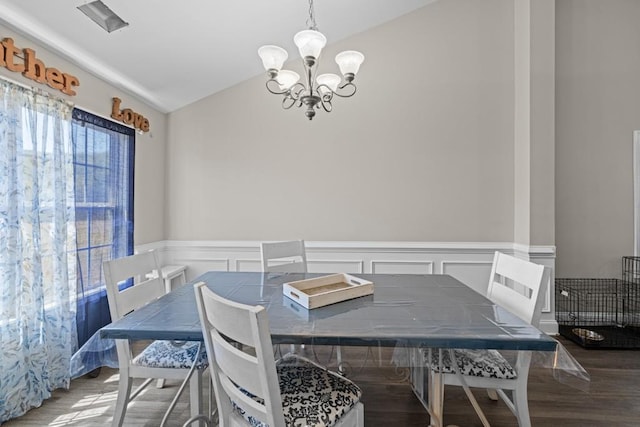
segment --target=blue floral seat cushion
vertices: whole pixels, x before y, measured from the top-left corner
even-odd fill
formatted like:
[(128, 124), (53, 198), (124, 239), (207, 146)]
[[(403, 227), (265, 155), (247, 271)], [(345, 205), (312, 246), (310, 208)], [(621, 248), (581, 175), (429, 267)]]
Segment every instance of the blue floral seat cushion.
[[(517, 374), (513, 368), (500, 352), (493, 350), (454, 349), (454, 354), (460, 374), (467, 376), (473, 376), (489, 378), (510, 379), (517, 379)], [(426, 364), (435, 372), (439, 372), (438, 351), (432, 351), (431, 362), (427, 361), (428, 355), (427, 350), (422, 350)], [(442, 356), (443, 373), (454, 373), (449, 351), (443, 351)]]
[(207, 354), (203, 343), (199, 356), (198, 353), (198, 342), (190, 341), (181, 341), (181, 342), (161, 340), (156, 340), (148, 346), (132, 360), (132, 364), (147, 367), (187, 369), (191, 367), (197, 354), (198, 356), (197, 363), (197, 368), (202, 368), (208, 366)]
[[(329, 427), (335, 425), (337, 421), (359, 402), (361, 397), (361, 389), (351, 381), (304, 358), (292, 355), (286, 355), (276, 364), (286, 427)], [(245, 414), (239, 406), (232, 402), (235, 408), (247, 421), (253, 427), (267, 427), (269, 426)], [(243, 390), (249, 396), (263, 405), (263, 400)]]

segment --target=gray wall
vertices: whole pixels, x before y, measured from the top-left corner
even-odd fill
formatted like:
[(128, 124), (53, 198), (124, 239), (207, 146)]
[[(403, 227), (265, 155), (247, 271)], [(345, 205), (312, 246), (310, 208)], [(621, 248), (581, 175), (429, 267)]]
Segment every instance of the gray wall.
[(633, 255), (632, 133), (640, 127), (640, 2), (635, 0), (557, 0), (556, 50), (556, 213), (557, 277), (620, 277), (622, 255)]
[(62, 71), (75, 76), (79, 79), (80, 85), (76, 90), (77, 96), (69, 97), (45, 85), (38, 85), (33, 81), (25, 78), (19, 73), (9, 71), (4, 67), (0, 67), (0, 75), (30, 87), (36, 86), (40, 89), (48, 91), (56, 96), (64, 98), (74, 103), (76, 107), (107, 118), (111, 115), (112, 97), (122, 98), (122, 108), (130, 108), (150, 119), (151, 131), (142, 135), (136, 133), (135, 185), (134, 218), (135, 222), (134, 241), (136, 245), (162, 240), (164, 236), (164, 173), (166, 138), (166, 115), (138, 101), (134, 97), (129, 95), (86, 72), (62, 58), (51, 53), (36, 43), (23, 37), (10, 28), (0, 25), (0, 40), (8, 37), (13, 39), (19, 49), (30, 48), (35, 50), (37, 58), (41, 59), (47, 67), (55, 67)]
[[(335, 100), (333, 113), (320, 112), (310, 123), (300, 109), (282, 111), (279, 97), (266, 93), (264, 74), (168, 115), (167, 239), (203, 239), (258, 240), (300, 238), (311, 240), (424, 241), (513, 241), (514, 169), (514, 82), (513, 3), (505, 0), (442, 0), (384, 25), (328, 46), (320, 65), (324, 72), (336, 67), (332, 59), (338, 51), (348, 48), (362, 50), (366, 58), (356, 82), (359, 90), (353, 98)], [(289, 67), (300, 71), (301, 66), (296, 60)]]

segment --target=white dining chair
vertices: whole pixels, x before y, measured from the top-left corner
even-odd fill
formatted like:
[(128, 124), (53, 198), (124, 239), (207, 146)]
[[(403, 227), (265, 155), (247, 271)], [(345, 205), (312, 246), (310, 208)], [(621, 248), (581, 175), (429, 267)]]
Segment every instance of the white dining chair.
[(241, 304), (224, 298), (211, 291), (204, 283), (197, 283), (194, 288), (199, 316), (210, 365), (210, 370), (215, 392), (219, 422), (220, 426), (286, 427), (303, 426), (315, 427), (328, 426), (364, 426), (364, 405), (360, 402), (361, 390), (353, 382), (306, 359), (293, 355), (288, 355), (275, 363), (267, 314), (264, 307)]
[[(304, 240), (294, 240), (292, 241), (262, 242), (261, 249), (262, 271), (274, 273), (308, 273), (306, 249)], [(336, 346), (336, 356), (338, 368), (341, 373), (344, 373), (344, 367), (342, 361), (342, 350), (340, 346)], [(296, 350), (295, 345), (290, 345), (290, 352), (294, 353)], [(302, 350), (306, 348), (305, 345), (301, 345)]]
[[(304, 240), (292, 240), (294, 241), (261, 242), (261, 253), (262, 271), (272, 273), (308, 273), (306, 250)], [(290, 352), (295, 353), (295, 345), (290, 345)]]
[(261, 249), (262, 271), (267, 272), (296, 273), (308, 273), (306, 250), (304, 240), (295, 240), (293, 241), (267, 242), (261, 242)]
[[(441, 390), (436, 395), (442, 396), (445, 385), (463, 386), (475, 410), (485, 426), (490, 425), (479, 405), (468, 388), (484, 388), (488, 390), (490, 399), (496, 400), (498, 395), (516, 417), (520, 427), (531, 427), (528, 404), (527, 389), (531, 355), (530, 351), (516, 351), (515, 363), (510, 363), (498, 350), (480, 350), (456, 349), (442, 352), (442, 361), (438, 351), (424, 350), (425, 362), (430, 369), (430, 379), (433, 383), (434, 390)], [(502, 320), (508, 322), (509, 317), (514, 315), (537, 327), (539, 323), (546, 289), (549, 279), (549, 268), (508, 255), (496, 251), (494, 258), (486, 297), (503, 309), (496, 309), (495, 315), (498, 321)], [(440, 406), (439, 414), (442, 414), (443, 399), (436, 403)], [(451, 362), (452, 355), (455, 360), (455, 364)], [(442, 375), (438, 375), (439, 369), (442, 369)], [(511, 391), (510, 397), (505, 391)]]
[[(135, 355), (129, 340), (117, 339), (116, 343), (119, 367), (119, 383), (117, 400), (112, 426), (122, 426), (129, 402), (135, 398), (153, 379), (167, 379), (184, 380), (189, 377), (191, 416), (199, 414), (203, 405), (202, 388), (202, 375), (208, 365), (206, 352), (199, 342), (190, 342), (154, 341)], [(151, 251), (103, 262), (108, 302), (112, 321), (116, 321), (165, 294), (165, 284), (163, 278), (157, 274), (159, 270), (155, 252)], [(145, 378), (146, 380), (131, 394), (132, 384), (134, 378)], [(133, 281), (133, 286), (124, 288), (123, 285), (129, 280)]]

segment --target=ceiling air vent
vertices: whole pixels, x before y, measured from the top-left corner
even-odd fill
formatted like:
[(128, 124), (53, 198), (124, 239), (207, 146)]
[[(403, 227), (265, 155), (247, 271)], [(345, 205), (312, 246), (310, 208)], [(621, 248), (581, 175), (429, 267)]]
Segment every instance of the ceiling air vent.
[(112, 11), (111, 9), (100, 0), (96, 0), (76, 7), (92, 20), (105, 30), (110, 33), (121, 28), (128, 26), (129, 24)]

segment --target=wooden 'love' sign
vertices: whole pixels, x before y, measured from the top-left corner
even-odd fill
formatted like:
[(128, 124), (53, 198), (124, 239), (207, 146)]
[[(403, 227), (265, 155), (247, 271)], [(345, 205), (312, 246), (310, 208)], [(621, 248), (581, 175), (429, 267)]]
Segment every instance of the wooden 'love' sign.
[(120, 110), (121, 101), (122, 100), (114, 96), (112, 106), (112, 112), (111, 117), (128, 125), (131, 125), (140, 130), (144, 132), (148, 132), (150, 128), (149, 120), (142, 115), (128, 108)]

